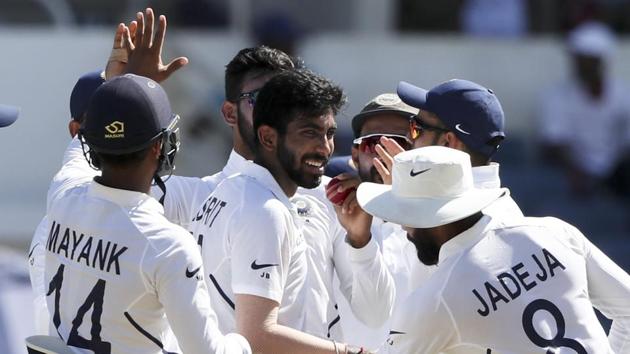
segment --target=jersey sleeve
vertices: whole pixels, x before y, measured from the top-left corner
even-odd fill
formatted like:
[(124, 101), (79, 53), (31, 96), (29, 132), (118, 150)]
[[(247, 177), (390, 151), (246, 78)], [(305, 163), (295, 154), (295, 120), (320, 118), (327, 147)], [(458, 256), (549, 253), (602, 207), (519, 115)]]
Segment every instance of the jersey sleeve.
[(34, 297), (34, 322), (36, 334), (48, 335), (50, 318), (47, 307), (46, 298), (45, 269), (45, 247), (47, 240), (49, 223), (47, 217), (44, 217), (39, 224), (34, 234), (29, 250), (29, 274)]
[(188, 353), (252, 353), (249, 345), (243, 337), (237, 334), (223, 335), (218, 328), (216, 315), (212, 309), (210, 303), (209, 295), (203, 278), (204, 274), (200, 252), (190, 237), (186, 237), (185, 231), (181, 230), (182, 235), (177, 236), (177, 241), (165, 249), (157, 252), (156, 259), (155, 286), (159, 299), (163, 306), (170, 325), (183, 352)]
[(61, 169), (56, 174), (53, 178), (49, 187), (47, 199), (47, 210), (50, 206), (50, 203), (59, 195), (64, 191), (77, 185), (88, 181), (95, 177), (99, 172), (91, 168), (83, 154), (83, 150), (79, 140), (76, 136), (71, 141), (66, 150), (63, 157)]
[(289, 211), (278, 201), (274, 199), (266, 202), (262, 208), (255, 210), (251, 207), (245, 207), (231, 219), (229, 242), (232, 276), (232, 289), (235, 294), (245, 294), (254, 295), (270, 299), (280, 303), (283, 295), (291, 259), (290, 229), (294, 227)]
[(630, 351), (630, 276), (613, 261), (581, 234), (576, 229), (577, 237), (582, 239), (583, 243), (587, 274), (589, 296), (594, 307), (600, 311), (607, 317), (613, 321), (609, 334), (609, 341), (612, 348), (615, 353), (624, 353)]
[(456, 341), (457, 331), (452, 320), (447, 306), (440, 295), (424, 289), (418, 289), (408, 297), (402, 306), (398, 307), (394, 315), (388, 339), (379, 353), (402, 354), (429, 354), (440, 353)]
[(353, 248), (345, 242), (345, 231), (340, 225), (336, 228), (333, 246), (333, 255), (335, 270), (339, 279), (341, 292), (348, 301), (355, 317), (368, 326), (375, 328), (382, 326), (391, 315), (395, 297), (395, 287), (393, 279), (389, 272), (377, 243), (373, 238), (361, 249)]
[[(168, 220), (187, 229), (190, 224), (197, 207), (212, 191), (210, 188), (206, 188), (206, 184), (201, 178), (193, 177), (172, 176), (165, 182), (166, 192), (163, 203), (165, 216)], [(164, 194), (160, 188), (152, 185), (151, 194), (158, 201)]]

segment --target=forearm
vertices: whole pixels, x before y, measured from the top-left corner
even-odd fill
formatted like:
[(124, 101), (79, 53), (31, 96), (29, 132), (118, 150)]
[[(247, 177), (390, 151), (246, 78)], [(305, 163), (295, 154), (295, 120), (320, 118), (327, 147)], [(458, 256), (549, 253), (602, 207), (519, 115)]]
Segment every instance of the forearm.
[(368, 326), (375, 328), (380, 327), (391, 315), (395, 297), (395, 285), (376, 243), (372, 240), (367, 245), (360, 249), (356, 249), (346, 246), (350, 263), (352, 281), (351, 295), (348, 300), (352, 310), (356, 317), (362, 322)]
[[(270, 324), (258, 330), (241, 333), (247, 338), (251, 345), (253, 353), (259, 353), (290, 354), (294, 353), (315, 354), (336, 354), (334, 343), (330, 340), (326, 340), (307, 334), (288, 327), (276, 324)], [(337, 344), (340, 353), (346, 352), (342, 344)]]

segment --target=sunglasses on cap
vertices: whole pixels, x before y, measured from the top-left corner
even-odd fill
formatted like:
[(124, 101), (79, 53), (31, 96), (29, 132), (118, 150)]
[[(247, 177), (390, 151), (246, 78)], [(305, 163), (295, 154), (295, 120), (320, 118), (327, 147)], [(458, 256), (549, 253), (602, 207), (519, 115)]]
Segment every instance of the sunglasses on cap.
[(423, 131), (433, 131), (445, 133), (450, 131), (449, 129), (429, 124), (420, 120), (419, 115), (415, 115), (410, 118), (409, 123), (409, 133), (411, 140), (415, 140), (420, 137)]
[(257, 97), (261, 89), (257, 89), (252, 91), (248, 92), (241, 93), (238, 97), (237, 100), (247, 99), (250, 106), (254, 106), (256, 102)]
[(407, 150), (412, 147), (412, 143), (406, 136), (394, 134), (370, 134), (365, 136), (360, 137), (353, 140), (353, 144), (358, 145), (359, 150), (366, 153), (376, 153), (375, 147), (380, 141), (381, 137), (387, 137), (397, 142), (403, 149)]

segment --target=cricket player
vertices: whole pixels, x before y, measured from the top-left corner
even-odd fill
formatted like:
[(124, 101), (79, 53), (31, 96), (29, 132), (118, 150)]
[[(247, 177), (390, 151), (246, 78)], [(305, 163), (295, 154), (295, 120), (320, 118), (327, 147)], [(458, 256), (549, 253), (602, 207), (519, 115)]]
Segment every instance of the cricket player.
[[(417, 109), (406, 104), (394, 93), (383, 93), (370, 100), (352, 120), (352, 128), (355, 138), (352, 148), (352, 162), (357, 168), (358, 178), (351, 174), (342, 174), (337, 177), (341, 182), (334, 187), (341, 186), (344, 191), (352, 187), (356, 187), (361, 181), (365, 182), (384, 183), (374, 164), (374, 159), (378, 156), (376, 151), (382, 138), (387, 137), (397, 142), (400, 147), (406, 149), (412, 148), (412, 141), (407, 137), (409, 129), (409, 120), (418, 113)], [(337, 207), (338, 213), (334, 214), (349, 232), (369, 233), (379, 246), (385, 263), (394, 281), (396, 292), (394, 309), (403, 302), (409, 293), (430, 276), (431, 268), (418, 263), (414, 246), (406, 239), (406, 232), (398, 225), (373, 217), (357, 207), (353, 209), (351, 202), (357, 202), (353, 191), (346, 198), (341, 208)], [(340, 320), (346, 340), (352, 343), (361, 343), (369, 348), (379, 348), (388, 337), (390, 325), (389, 321), (377, 328), (368, 327), (363, 322), (358, 320), (347, 304), (343, 296), (339, 300), (341, 315)], [(338, 190), (328, 188), (327, 193), (333, 197)], [(347, 213), (341, 211), (344, 205), (353, 212)]]
[[(395, 290), (377, 243), (368, 235), (361, 235), (354, 247), (346, 243), (346, 232), (338, 222), (334, 209), (326, 197), (323, 187), (327, 180), (322, 179), (322, 183), (311, 189), (299, 187), (290, 200), (298, 212), (297, 217), (308, 249), (306, 253), (308, 266), (307, 276), (310, 289), (305, 296), (304, 321), (297, 329), (321, 337), (342, 341), (344, 337), (339, 322), (338, 296), (334, 295), (334, 289), (340, 289), (340, 293), (348, 304), (348, 308), (360, 322), (372, 327), (381, 326), (391, 315)], [(198, 217), (197, 212), (209, 194), (227, 177), (243, 171), (254, 158), (255, 141), (252, 115), (259, 92), (265, 83), (281, 72), (294, 69), (301, 65), (281, 51), (263, 46), (242, 49), (226, 66), (225, 77), (225, 89), (226, 97), (221, 110), (226, 123), (232, 127), (233, 149), (223, 170), (217, 174), (200, 178), (173, 176), (166, 182), (166, 195), (156, 188), (151, 192), (157, 199), (164, 198), (165, 216), (174, 222), (186, 227)], [(210, 293), (220, 297), (224, 290), (216, 287), (213, 282), (210, 288)], [(339, 279), (339, 286), (335, 287), (333, 281), (335, 274)], [(233, 313), (228, 313), (228, 323), (232, 322)], [(204, 241), (196, 235), (198, 244)], [(328, 157), (325, 153), (323, 161), (327, 161)], [(233, 325), (229, 325), (230, 330), (234, 329)]]
[[(178, 145), (176, 126), (179, 117), (173, 114), (167, 97), (160, 85), (148, 78), (127, 74), (107, 82), (97, 89), (93, 96), (80, 132), (80, 139), (73, 139), (66, 152), (65, 163), (53, 179), (48, 195), (47, 217), (50, 229), (46, 245), (45, 279), (48, 285), (46, 295), (53, 326), (60, 337), (78, 353), (160, 353), (174, 350), (164, 342), (172, 329), (182, 350), (187, 353), (251, 353), (246, 339), (237, 334), (222, 335), (218, 328), (203, 278), (204, 271), (197, 246), (184, 229), (169, 222), (164, 218), (161, 205), (148, 194), (152, 180), (159, 179), (159, 171), (171, 172)], [(88, 162), (102, 171), (95, 178)]]
[[(28, 255), (29, 259), (29, 273), (32, 287), (35, 296), (34, 300), (35, 326), (35, 334), (45, 335), (49, 334), (50, 320), (46, 303), (46, 285), (44, 279), (45, 257), (45, 246), (49, 229), (48, 219), (45, 215), (40, 222), (33, 236)], [(70, 106), (71, 118), (68, 124), (68, 130), (71, 137), (75, 137), (78, 133), (91, 97), (98, 87), (105, 82), (103, 71), (99, 70), (84, 74), (77, 81), (72, 91), (70, 98)]]
[[(515, 218), (505, 214), (486, 214), (482, 211), (506, 193), (504, 189), (481, 189), (474, 187), (469, 155), (461, 151), (440, 146), (429, 146), (400, 153), (395, 157), (392, 173), (392, 186), (364, 182), (358, 189), (357, 197), (361, 207), (371, 214), (404, 226), (410, 240), (416, 247), (419, 260), (425, 264), (437, 264), (437, 270), (427, 282), (411, 294), (395, 314), (389, 338), (382, 352), (399, 353), (625, 353), (630, 347), (630, 276), (607, 257), (573, 226), (554, 218)], [(596, 316), (593, 306), (614, 321), (608, 339)]]
[(190, 230), (202, 243), (202, 254), (208, 274), (206, 282), (217, 290), (211, 293), (212, 303), (220, 319), (221, 328), (234, 328), (248, 339), (256, 352), (271, 353), (361, 353), (365, 350), (322, 339), (296, 330), (303, 327), (307, 319), (304, 309), (306, 292), (310, 291), (307, 258), (308, 246), (305, 242), (295, 207), (290, 200), (299, 187), (314, 188), (320, 184), (326, 162), (333, 150), (333, 139), (336, 128), (334, 117), (345, 101), (342, 90), (326, 79), (306, 70), (287, 70), (272, 77), (258, 93), (253, 113), (254, 159), (244, 163), (241, 172), (224, 179), (207, 199), (194, 217)]

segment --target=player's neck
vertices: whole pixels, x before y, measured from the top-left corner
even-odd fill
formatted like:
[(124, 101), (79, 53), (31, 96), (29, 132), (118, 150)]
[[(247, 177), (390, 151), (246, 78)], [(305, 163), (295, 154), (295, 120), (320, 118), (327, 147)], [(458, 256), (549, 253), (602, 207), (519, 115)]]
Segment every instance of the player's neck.
[(233, 147), (234, 151), (247, 160), (253, 160), (254, 158), (254, 154), (248, 145), (241, 139), (235, 139), (234, 142)]
[(293, 196), (297, 190), (297, 185), (290, 177), (276, 158), (268, 158), (262, 154), (255, 157), (254, 162), (259, 165), (265, 167), (272, 175), (281, 188), (284, 192), (289, 198)]
[(135, 168), (124, 169), (122, 168), (103, 168), (101, 176), (95, 177), (96, 182), (105, 186), (112, 188), (139, 192), (149, 194), (153, 176), (153, 174), (143, 173)]
[(437, 228), (439, 231), (437, 236), (438, 242), (442, 245), (451, 239), (455, 237), (474, 226), (483, 216), (481, 211), (466, 218)]

